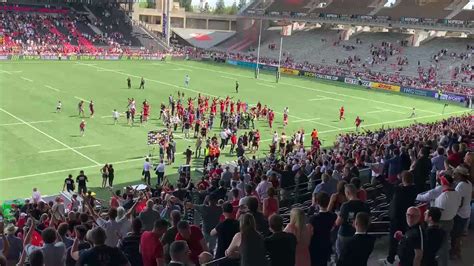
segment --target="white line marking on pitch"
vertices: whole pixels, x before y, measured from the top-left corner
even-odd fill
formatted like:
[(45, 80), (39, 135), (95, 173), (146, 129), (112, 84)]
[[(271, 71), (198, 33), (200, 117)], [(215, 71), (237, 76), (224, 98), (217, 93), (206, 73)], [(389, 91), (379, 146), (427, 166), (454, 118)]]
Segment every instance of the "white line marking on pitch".
[(90, 103), (90, 101), (88, 101), (80, 97), (76, 96), (73, 97), (79, 100), (83, 101), (87, 103)]
[(123, 71), (120, 69), (112, 69), (108, 70), (110, 69), (104, 70), (99, 69), (96, 71), (101, 72), (108, 72), (119, 71)]
[(60, 90), (53, 87), (49, 85), (44, 85), (45, 87), (55, 91), (59, 92)]
[(258, 82), (255, 84), (265, 86), (273, 88), (275, 88), (275, 86), (273, 85), (262, 83)]
[(29, 82), (33, 82), (34, 81), (30, 79), (25, 77), (19, 77), (22, 79)]
[(236, 79), (231, 77), (225, 76), (221, 76), (219, 77), (232, 80), (236, 80)]
[(3, 109), (4, 108), (0, 108), (0, 112), (1, 111), (9, 115), (19, 121), (30, 127), (35, 130), (47, 137), (51, 139), (60, 144), (66, 148), (72, 151), (81, 156), (94, 163), (97, 165), (101, 165), (101, 164), (89, 157), (85, 155), (73, 148), (61, 141), (55, 138), (41, 130), (27, 122), (20, 118)]
[[(70, 149), (67, 148), (63, 148), (59, 149), (55, 149), (51, 150), (40, 151), (37, 153), (47, 153), (61, 151), (66, 151)], [(95, 147), (101, 146), (101, 144), (97, 144), (93, 145), (88, 145), (84, 146), (72, 147), (72, 148), (77, 150), (78, 149), (82, 149), (86, 148)]]
[[(0, 126), (4, 126), (21, 125), (25, 125), (25, 123), (19, 122), (14, 122), (16, 123), (12, 123), (0, 124)], [(42, 123), (46, 123), (53, 122), (53, 120), (45, 120), (41, 121), (32, 121), (27, 123), (33, 124)]]
[(0, 70), (0, 73), (6, 73), (4, 74), (12, 75), (12, 73), (10, 71)]

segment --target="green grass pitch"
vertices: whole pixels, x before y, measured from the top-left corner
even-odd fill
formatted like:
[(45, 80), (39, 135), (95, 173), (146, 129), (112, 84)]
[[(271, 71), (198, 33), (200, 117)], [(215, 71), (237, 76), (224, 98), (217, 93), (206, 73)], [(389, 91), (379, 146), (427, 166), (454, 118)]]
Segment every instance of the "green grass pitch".
[[(447, 116), (458, 115), (469, 110), (451, 103), (442, 115), (443, 102), (366, 89), (334, 82), (283, 76), (279, 83), (275, 83), (275, 74), (263, 73), (259, 80), (253, 79), (253, 71), (219, 64), (184, 61), (156, 62), (145, 61), (137, 62), (87, 61), (75, 62), (57, 61), (53, 62), (37, 61), (22, 62), (0, 62), (0, 200), (31, 196), (32, 187), (37, 187), (45, 195), (57, 194), (62, 188), (64, 178), (70, 173), (76, 176), (82, 168), (90, 178), (89, 187), (100, 195), (108, 193), (100, 188), (101, 179), (99, 169), (105, 163), (113, 163), (116, 170), (115, 185), (119, 187), (140, 182), (143, 159), (150, 149), (146, 144), (147, 131), (164, 127), (158, 119), (160, 102), (167, 103), (168, 94), (175, 94), (179, 90), (185, 92), (186, 96), (195, 96), (199, 93), (214, 96), (239, 98), (251, 104), (263, 103), (276, 111), (275, 128), (280, 133), (284, 130), (288, 135), (304, 127), (307, 145), (312, 128), (318, 129), (324, 146), (331, 146), (338, 133), (354, 130), (354, 120), (357, 115), (364, 120), (362, 127), (369, 128), (402, 126), (415, 122), (435, 121)], [(151, 103), (151, 119), (146, 126), (127, 126), (124, 118), (115, 126), (111, 117), (113, 108), (124, 113), (128, 97), (137, 99), (137, 111), (141, 111), (141, 102), (146, 99)], [(96, 114), (94, 118), (86, 117), (87, 125), (85, 137), (79, 137), (79, 124), (81, 119), (76, 112), (79, 99), (95, 101)], [(184, 160), (182, 153), (188, 145), (194, 146), (194, 140), (177, 139), (177, 162), (167, 168), (167, 174), (176, 173), (177, 168)], [(259, 153), (267, 152), (272, 133), (265, 121), (259, 121), (256, 127), (262, 131), (262, 148)], [(290, 107), (289, 125), (283, 130), (282, 112), (285, 107)], [(346, 120), (338, 121), (338, 110), (343, 105), (346, 111)], [(147, 79), (145, 90), (137, 90), (139, 81), (142, 76)], [(189, 89), (183, 89), (184, 77), (188, 73), (191, 78)], [(228, 147), (219, 161), (224, 162), (236, 159), (228, 155)], [(57, 100), (63, 101), (62, 113), (55, 113)], [(126, 79), (129, 75), (132, 80), (132, 89), (126, 89)], [(239, 94), (234, 93), (234, 85), (237, 79), (240, 83)], [(193, 168), (201, 166), (202, 160), (193, 160)], [(417, 116), (413, 119), (408, 118), (414, 106)], [(217, 128), (211, 134), (219, 134)], [(88, 113), (87, 102), (84, 110)]]

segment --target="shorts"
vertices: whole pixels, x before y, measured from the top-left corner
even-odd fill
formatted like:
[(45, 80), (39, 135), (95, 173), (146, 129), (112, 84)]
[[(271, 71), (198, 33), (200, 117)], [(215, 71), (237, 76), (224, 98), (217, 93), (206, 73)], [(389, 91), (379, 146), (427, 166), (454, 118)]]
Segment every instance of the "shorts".
[(470, 218), (462, 218), (458, 215), (456, 215), (453, 220), (454, 220), (453, 227), (451, 232), (451, 236), (452, 238), (456, 238), (461, 237), (464, 233), (466, 225), (469, 219)]

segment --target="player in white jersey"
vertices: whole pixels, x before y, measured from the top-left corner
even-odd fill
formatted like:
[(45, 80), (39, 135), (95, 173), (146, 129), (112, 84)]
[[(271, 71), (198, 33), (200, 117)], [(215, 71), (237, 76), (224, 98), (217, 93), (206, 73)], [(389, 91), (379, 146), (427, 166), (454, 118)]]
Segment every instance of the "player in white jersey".
[(114, 109), (112, 113), (112, 116), (114, 121), (114, 125), (116, 125), (120, 116), (119, 112), (115, 109)]
[(59, 100), (56, 107), (56, 111), (57, 113), (61, 112), (62, 106), (61, 100), (60, 102)]
[(278, 143), (279, 137), (277, 132), (275, 130), (272, 138), (272, 143), (276, 145)]
[(409, 118), (412, 118), (416, 116), (415, 107), (413, 107), (412, 112)]
[(189, 87), (190, 78), (188, 74), (185, 75), (184, 84), (186, 88)]

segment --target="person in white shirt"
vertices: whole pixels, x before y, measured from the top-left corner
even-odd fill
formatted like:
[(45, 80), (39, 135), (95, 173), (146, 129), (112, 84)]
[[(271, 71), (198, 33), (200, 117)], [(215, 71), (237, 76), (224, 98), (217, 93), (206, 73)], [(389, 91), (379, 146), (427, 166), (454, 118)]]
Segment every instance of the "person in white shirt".
[(278, 143), (279, 137), (277, 132), (275, 130), (273, 135), (272, 142), (272, 143), (276, 145)]
[(115, 109), (114, 109), (112, 113), (112, 116), (114, 121), (114, 125), (116, 125), (120, 116), (119, 112)]
[(272, 183), (268, 181), (268, 177), (265, 175), (263, 175), (262, 178), (261, 182), (257, 185), (256, 190), (257, 193), (262, 200), (268, 197), (267, 190), (268, 192), (268, 188), (272, 187)]
[(163, 182), (165, 171), (165, 164), (163, 160), (162, 159), (158, 165), (157, 165), (155, 169), (155, 173), (157, 174), (157, 184), (161, 184), (162, 180)]
[(461, 249), (462, 237), (463, 237), (465, 228), (469, 220), (471, 212), (471, 208), (470, 204), (472, 199), (472, 193), (473, 191), (472, 184), (469, 180), (470, 175), (468, 169), (461, 165), (454, 170), (454, 178), (457, 182), (455, 190), (460, 193), (461, 199), (461, 203), (457, 213), (454, 220), (453, 228), (451, 232), (451, 247), (450, 254), (451, 258), (456, 259), (461, 259)]
[(442, 212), (440, 223), (441, 227), (446, 233), (446, 241), (443, 242), (439, 251), (438, 252), (439, 259), (438, 262), (440, 266), (447, 266), (449, 261), (449, 253), (450, 233), (453, 228), (454, 219), (461, 205), (461, 196), (459, 192), (454, 190), (453, 186), (454, 184), (454, 179), (448, 174), (444, 172), (444, 175), (439, 177), (440, 182), (443, 189), (441, 194), (435, 199), (434, 203), (434, 207), (440, 208)]
[(33, 203), (37, 203), (41, 201), (42, 201), (41, 193), (39, 192), (37, 188), (33, 188), (32, 198), (33, 202)]

